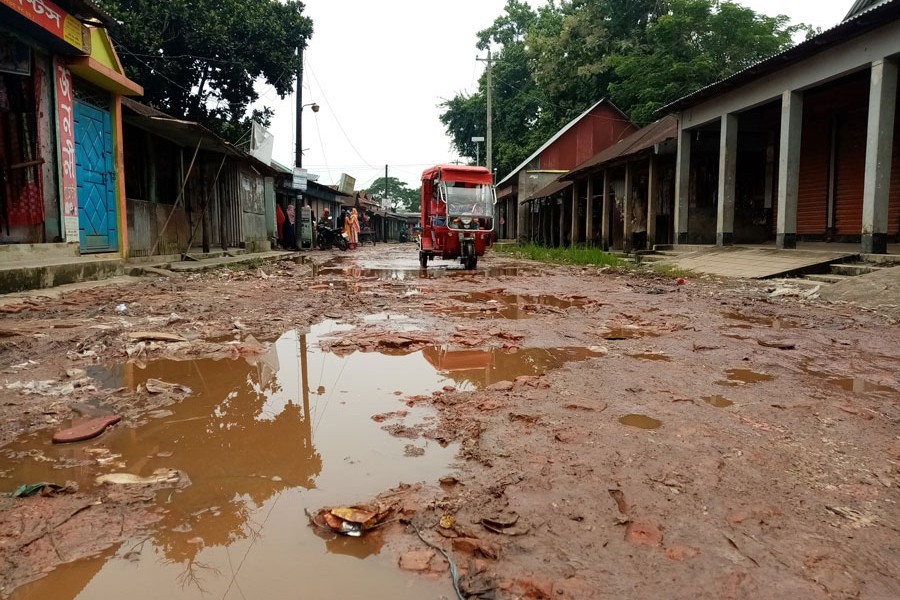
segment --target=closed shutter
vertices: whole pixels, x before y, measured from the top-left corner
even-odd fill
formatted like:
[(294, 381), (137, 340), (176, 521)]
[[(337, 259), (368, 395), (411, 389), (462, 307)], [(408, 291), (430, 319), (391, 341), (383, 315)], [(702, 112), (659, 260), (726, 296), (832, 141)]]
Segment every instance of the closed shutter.
[(829, 120), (810, 111), (805, 112), (802, 136), (798, 193), (797, 235), (820, 235), (825, 233), (827, 222), (828, 181), (830, 150), (830, 131)]
[(844, 113), (839, 120), (837, 139), (835, 228), (838, 235), (860, 235), (862, 227), (862, 219), (867, 123), (867, 110), (857, 110)]
[(890, 189), (889, 210), (887, 233), (890, 235), (900, 235), (900, 118), (895, 118), (895, 127), (893, 141), (893, 147), (891, 177)]

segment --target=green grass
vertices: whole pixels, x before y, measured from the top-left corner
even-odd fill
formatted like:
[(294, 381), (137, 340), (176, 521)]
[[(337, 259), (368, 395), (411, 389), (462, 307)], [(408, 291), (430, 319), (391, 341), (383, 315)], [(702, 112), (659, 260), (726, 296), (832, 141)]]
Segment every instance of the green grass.
[(654, 264), (650, 267), (652, 271), (658, 275), (666, 277), (679, 278), (685, 278), (697, 275), (693, 271), (666, 264)]
[(608, 266), (617, 267), (623, 266), (623, 262), (613, 255), (603, 251), (599, 248), (578, 246), (566, 248), (546, 247), (533, 244), (507, 244), (495, 246), (495, 252), (517, 258), (533, 260), (541, 262), (559, 264)]

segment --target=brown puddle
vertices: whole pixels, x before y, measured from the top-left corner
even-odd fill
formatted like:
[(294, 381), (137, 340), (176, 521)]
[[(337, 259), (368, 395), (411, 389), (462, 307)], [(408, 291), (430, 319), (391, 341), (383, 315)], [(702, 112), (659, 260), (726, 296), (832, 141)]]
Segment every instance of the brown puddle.
[(441, 309), (442, 312), (459, 316), (464, 316), (486, 315), (515, 320), (527, 318), (546, 308), (559, 311), (586, 304), (584, 299), (568, 299), (545, 295), (525, 295), (509, 294), (501, 292), (473, 292), (468, 294), (450, 297), (464, 305)]
[(773, 376), (766, 373), (762, 373), (747, 369), (727, 369), (727, 381), (722, 381), (716, 382), (722, 385), (730, 385), (751, 384), (775, 380)]
[(841, 376), (819, 371), (804, 367), (804, 372), (814, 377), (824, 379), (830, 384), (835, 385), (848, 392), (860, 394), (861, 393), (873, 393), (877, 392), (898, 394), (900, 391), (892, 387), (875, 383), (862, 378)]
[(659, 352), (653, 352), (649, 351), (647, 352), (626, 354), (630, 357), (642, 360), (670, 362), (671, 358), (667, 355), (663, 353)]
[(703, 401), (712, 406), (718, 408), (726, 408), (731, 406), (735, 403), (721, 395), (713, 395), (711, 396), (707, 396), (702, 398)]
[(662, 424), (662, 422), (649, 416), (637, 414), (630, 414), (620, 417), (618, 420), (621, 424), (642, 429), (650, 430), (659, 428)]
[(774, 329), (793, 329), (802, 327), (799, 323), (774, 317), (748, 315), (737, 312), (726, 312), (721, 315), (727, 319), (741, 322), (745, 325), (732, 325), (732, 327), (749, 327), (753, 325), (761, 325), (770, 327)]
[[(129, 541), (99, 557), (63, 565), (41, 580), (18, 589), (10, 598), (181, 598), (185, 599), (230, 598), (257, 597), (255, 590), (266, 590), (267, 597), (360, 598), (435, 598), (446, 592), (446, 581), (432, 582), (398, 570), (394, 558), (381, 553), (380, 536), (322, 541), (308, 525), (304, 510), (363, 501), (402, 482), (435, 481), (446, 472), (457, 451), (422, 437), (411, 440), (391, 436), (370, 416), (403, 408), (411, 412), (401, 423), (414, 427), (434, 415), (428, 408), (408, 408), (393, 391), (424, 395), (454, 382), (431, 366), (422, 353), (400, 357), (358, 352), (344, 357), (319, 351), (318, 338), (337, 328), (332, 321), (315, 327), (309, 335), (286, 332), (265, 355), (237, 360), (155, 361), (142, 368), (134, 363), (96, 369), (90, 374), (110, 387), (134, 388), (152, 378), (188, 386), (193, 393), (133, 428), (123, 423), (96, 439), (66, 446), (50, 444), (50, 430), (30, 435), (0, 450), (6, 470), (1, 491), (8, 492), (21, 483), (76, 481), (81, 489), (89, 492), (97, 475), (114, 472), (146, 475), (161, 467), (185, 471), (192, 484), (181, 491), (166, 490), (156, 499), (165, 516), (147, 532), (146, 539)], [(95, 450), (108, 450), (111, 462), (97, 464)], [(407, 457), (409, 444), (425, 451), (423, 456)]]
[(444, 374), (455, 382), (458, 389), (462, 391), (480, 389), (501, 381), (513, 381), (516, 377), (530, 375), (541, 375), (551, 370), (559, 368), (568, 362), (580, 361), (604, 355), (586, 348), (575, 347), (563, 348), (531, 348), (512, 352), (498, 348), (491, 351), (463, 349), (457, 350), (434, 346), (423, 350), (422, 355), (437, 371)]
[(417, 258), (395, 259), (381, 263), (377, 262), (349, 265), (350, 257), (339, 257), (321, 265), (313, 265), (313, 277), (336, 276), (385, 281), (410, 281), (448, 276), (465, 275), (480, 277), (489, 277), (518, 276), (528, 273), (530, 269), (518, 267), (501, 267), (497, 266), (479, 267), (473, 271), (466, 271), (456, 260), (430, 262), (428, 269), (423, 269), (419, 266)]
[(612, 341), (619, 340), (635, 339), (646, 336), (655, 337), (659, 335), (656, 333), (641, 329), (637, 327), (612, 327), (600, 331), (599, 334), (603, 339)]

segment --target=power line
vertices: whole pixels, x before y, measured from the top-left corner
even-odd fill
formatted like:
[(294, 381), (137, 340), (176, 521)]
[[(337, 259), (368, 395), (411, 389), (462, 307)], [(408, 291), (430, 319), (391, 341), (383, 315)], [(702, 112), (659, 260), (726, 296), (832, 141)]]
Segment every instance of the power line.
[(372, 165), (363, 157), (350, 138), (344, 129), (324, 91), (316, 76), (314, 71), (310, 65), (309, 69), (312, 76), (319, 88), (325, 103), (328, 107), (340, 130), (351, 147), (360, 159), (368, 166), (372, 168), (377, 168)]

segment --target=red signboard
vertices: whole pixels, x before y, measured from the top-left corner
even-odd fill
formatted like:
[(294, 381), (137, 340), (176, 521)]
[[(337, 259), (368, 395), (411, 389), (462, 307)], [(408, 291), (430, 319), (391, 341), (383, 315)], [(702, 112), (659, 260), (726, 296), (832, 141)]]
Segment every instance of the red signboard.
[(60, 156), (61, 190), (65, 235), (66, 241), (77, 241), (79, 236), (78, 225), (78, 206), (75, 151), (74, 120), (74, 105), (71, 74), (68, 69), (60, 60), (55, 59), (55, 80), (58, 121), (58, 136), (60, 147)]
[(89, 38), (85, 33), (85, 27), (78, 19), (63, 10), (50, 0), (0, 0), (0, 4), (4, 4), (23, 16), (81, 51), (89, 53)]

